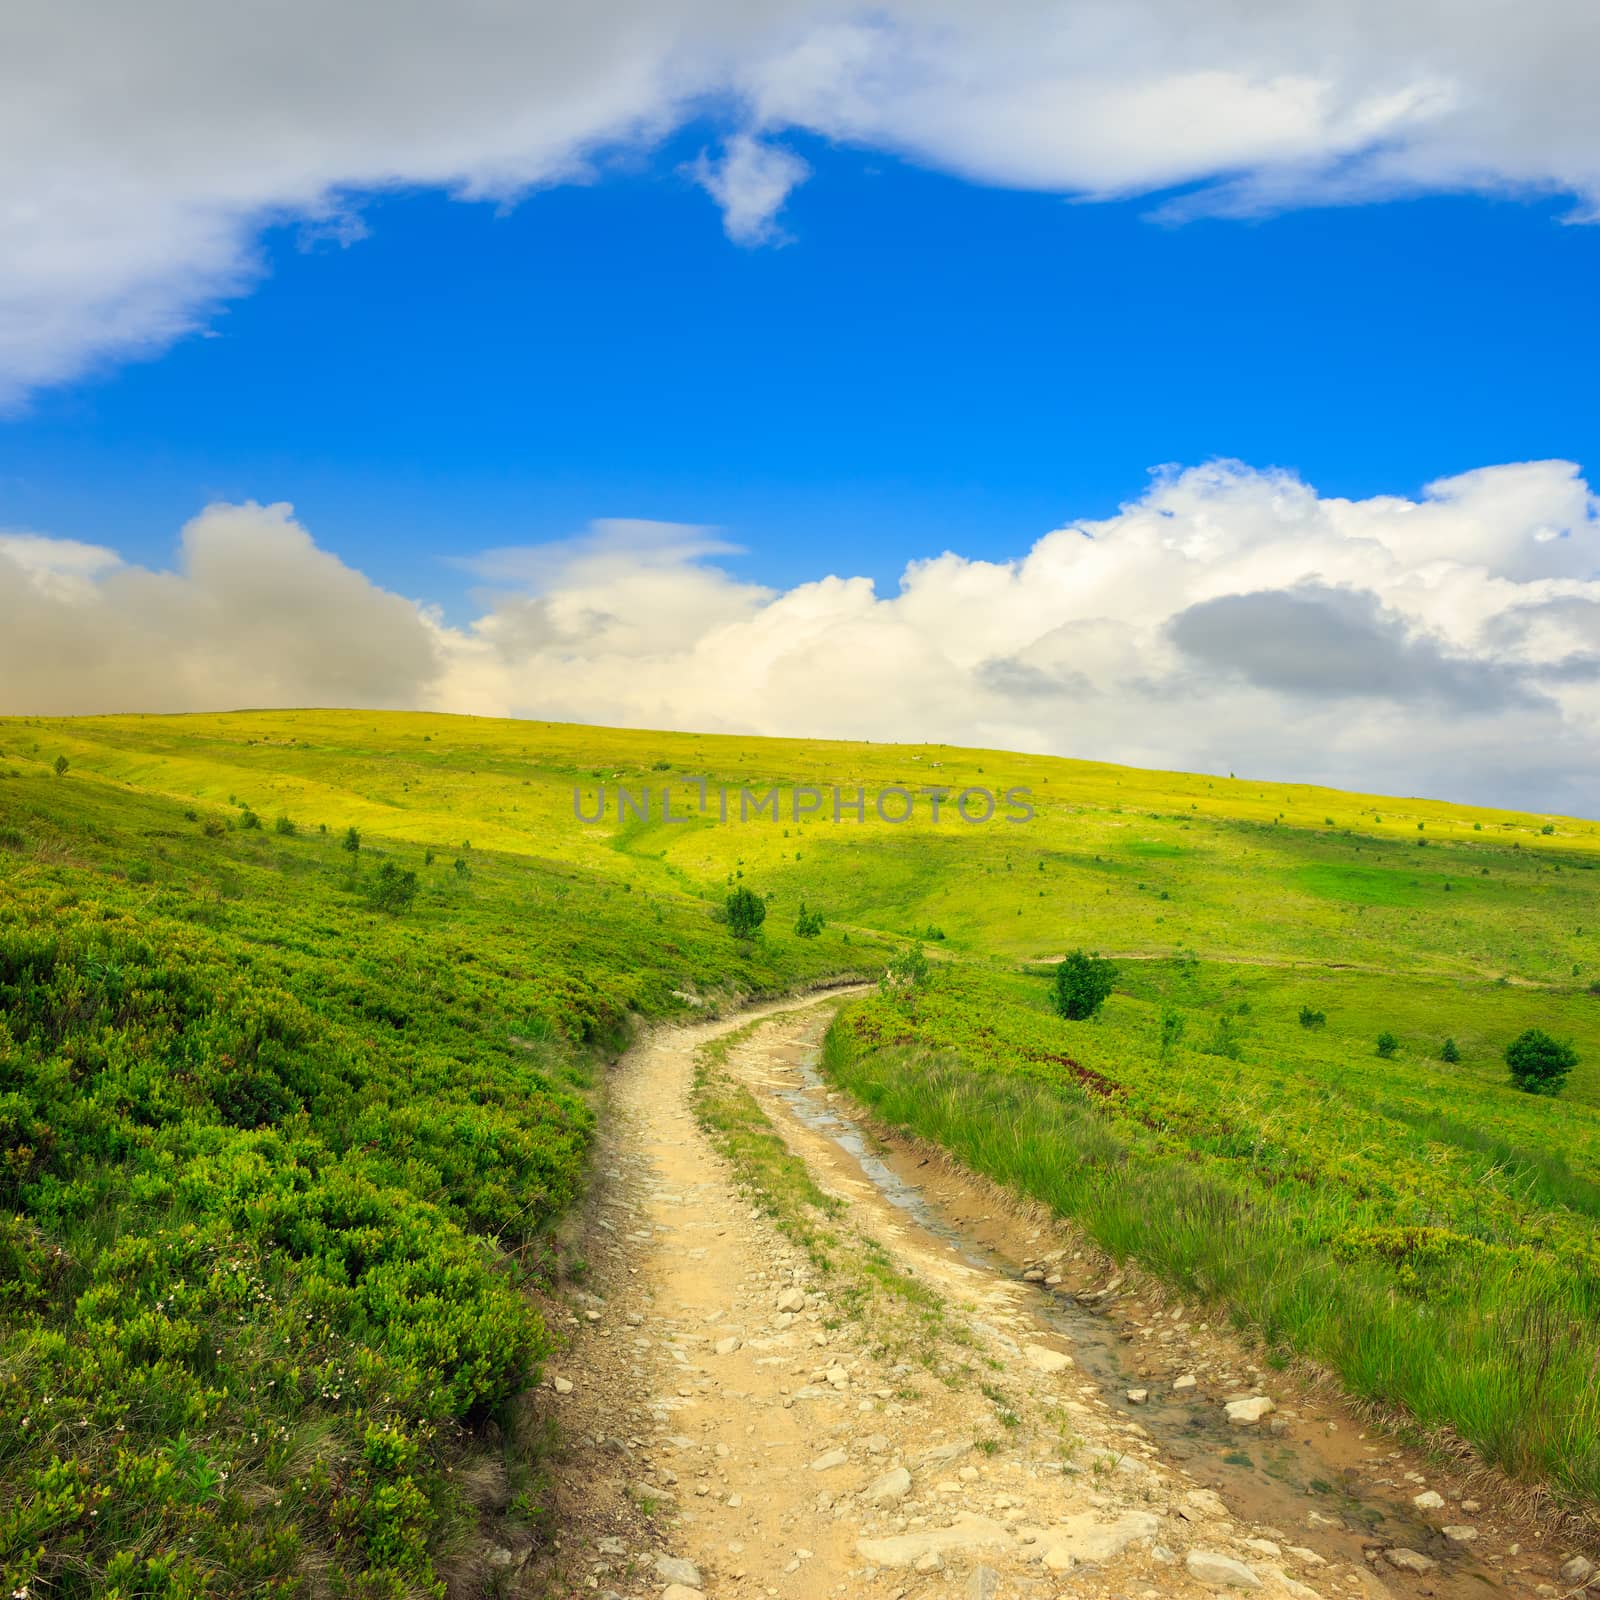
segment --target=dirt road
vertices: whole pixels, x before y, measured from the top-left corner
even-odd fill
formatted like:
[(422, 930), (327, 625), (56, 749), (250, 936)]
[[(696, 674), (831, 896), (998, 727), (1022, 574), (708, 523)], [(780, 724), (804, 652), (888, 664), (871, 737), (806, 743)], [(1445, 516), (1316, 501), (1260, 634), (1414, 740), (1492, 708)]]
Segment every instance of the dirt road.
[[(571, 1305), (570, 1345), (550, 1366), (550, 1407), (566, 1439), (557, 1593), (676, 1600), (1041, 1596), (1197, 1597), (1235, 1589), (1298, 1597), (1558, 1595), (1574, 1587), (1558, 1570), (1573, 1553), (1510, 1520), (1335, 1405), (1299, 1393), (1191, 1309), (1132, 1294), (1094, 1252), (1064, 1230), (1039, 1226), (945, 1165), (868, 1138), (813, 1070), (829, 1008), (788, 1005), (654, 1034), (618, 1067), (588, 1237), (589, 1272)], [(719, 1071), (751, 1095), (835, 1207), (824, 1227), (762, 1212), (696, 1121), (690, 1102), (697, 1050), (762, 1015), (769, 1019), (731, 1044)]]

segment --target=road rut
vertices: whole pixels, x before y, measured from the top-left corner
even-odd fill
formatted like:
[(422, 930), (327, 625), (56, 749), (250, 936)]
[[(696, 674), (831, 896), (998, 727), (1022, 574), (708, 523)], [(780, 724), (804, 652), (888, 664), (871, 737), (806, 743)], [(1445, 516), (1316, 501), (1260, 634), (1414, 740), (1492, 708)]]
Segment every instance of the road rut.
[[(656, 1600), (804, 1600), (817, 1596), (949, 1597), (1118, 1596), (1125, 1600), (1252, 1591), (1297, 1600), (1564, 1594), (1559, 1546), (1473, 1502), (1470, 1494), (1330, 1402), (1293, 1392), (1195, 1311), (1112, 1289), (1085, 1311), (1112, 1271), (1067, 1231), (1040, 1225), (947, 1165), (867, 1140), (813, 1071), (831, 1005), (786, 1003), (652, 1034), (616, 1068), (586, 1243), (590, 1270), (571, 1303), (568, 1346), (549, 1365), (550, 1406), (563, 1433), (557, 1592)], [(715, 1037), (761, 1020), (729, 1047), (722, 1071), (750, 1092), (820, 1187), (843, 1204), (828, 1261), (755, 1206), (690, 1110), (696, 1053)], [(888, 1295), (856, 1280), (876, 1262), (899, 1287)]]

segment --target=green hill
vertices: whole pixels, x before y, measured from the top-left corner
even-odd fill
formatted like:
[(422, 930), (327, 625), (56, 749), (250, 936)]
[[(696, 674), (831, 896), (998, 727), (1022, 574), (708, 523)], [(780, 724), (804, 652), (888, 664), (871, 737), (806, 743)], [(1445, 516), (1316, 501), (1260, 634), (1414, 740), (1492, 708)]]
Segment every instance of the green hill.
[[(1456, 1431), (1503, 1468), (1600, 1506), (1600, 1420), (1591, 1373), (1600, 1300), (1600, 924), (1595, 823), (1224, 777), (1165, 774), (991, 751), (638, 732), (411, 714), (292, 712), (0, 722), (0, 1575), (62, 1594), (298, 1594), (308, 1569), (348, 1571), (351, 1595), (426, 1592), (475, 1513), (456, 1487), (491, 1452), (518, 1471), (519, 1515), (538, 1519), (537, 1465), (518, 1405), (550, 1338), (525, 1290), (557, 1274), (550, 1231), (580, 1189), (606, 1061), (639, 1021), (855, 971), (876, 975), (892, 947), (914, 937), (936, 956), (927, 983), (848, 1005), (830, 1037), (829, 1069), (884, 1116), (946, 1142), (969, 1162), (1073, 1214), (1112, 1249), (1223, 1303), (1275, 1345), (1336, 1367), (1354, 1390)], [(1112, 954), (1119, 980), (1098, 1017), (1067, 1023), (1049, 1009), (1050, 960), (1077, 946)], [(1521, 1094), (1507, 1078), (1504, 1046), (1533, 1025), (1573, 1042), (1580, 1060), (1559, 1099)], [(761, 938), (735, 940), (717, 913), (735, 886), (768, 899)], [(794, 931), (802, 902), (826, 920), (816, 938)]]

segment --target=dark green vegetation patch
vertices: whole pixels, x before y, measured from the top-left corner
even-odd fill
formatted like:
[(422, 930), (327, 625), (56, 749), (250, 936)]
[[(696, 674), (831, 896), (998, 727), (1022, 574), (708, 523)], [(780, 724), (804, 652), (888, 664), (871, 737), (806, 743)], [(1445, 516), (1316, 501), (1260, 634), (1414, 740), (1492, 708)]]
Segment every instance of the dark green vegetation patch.
[(1325, 863), (1316, 863), (1299, 869), (1295, 874), (1296, 884), (1308, 893), (1345, 904), (1381, 906), (1414, 906), (1425, 902), (1430, 893), (1438, 892), (1439, 885), (1430, 883), (1404, 868)]
[[(1600, 833), (1595, 822), (978, 750), (639, 732), (431, 715), (288, 711), (215, 716), (0, 720), (0, 947), (5, 965), (0, 1077), (0, 1514), (10, 1586), (74, 1595), (307, 1594), (306, 1574), (360, 1595), (429, 1594), (479, 1538), (478, 1513), (458, 1488), (489, 1453), (508, 1482), (509, 1515), (539, 1529), (538, 1459), (518, 1421), (548, 1334), (523, 1292), (551, 1275), (550, 1225), (581, 1182), (597, 1071), (636, 1018), (692, 1009), (682, 997), (774, 990), (852, 967), (887, 981), (835, 1030), (831, 1069), (881, 1111), (1078, 1220), (1101, 1240), (1288, 1350), (1326, 1361), (1354, 1390), (1469, 1438), (1483, 1456), (1592, 1513), (1600, 1503), (1596, 1223), (1600, 1218)], [(1035, 817), (1025, 825), (835, 823), (818, 816), (665, 824), (661, 787), (680, 816), (698, 808), (692, 774), (717, 786), (1030, 787)], [(1097, 951), (1116, 969), (1108, 998), (1094, 984), (1058, 1016), (1050, 1001), (1060, 956)], [(615, 823), (619, 785), (656, 795), (650, 822)], [(1560, 1050), (1508, 1049), (1535, 1029)]]
[(251, 828), (239, 807), (199, 810), (85, 780), (76, 773), (0, 780), (0, 1342), (0, 1592), (61, 1596), (408, 1596), (440, 1592), (440, 1561), (473, 1546), (478, 1510), (457, 1486), (487, 1462), (508, 1486), (511, 1517), (540, 1532), (537, 1468), (518, 1407), (552, 1342), (530, 1292), (552, 1271), (550, 1228), (580, 1190), (594, 1119), (586, 1091), (596, 1065), (626, 1040), (633, 1015), (684, 1009), (675, 988), (779, 989), (841, 961), (833, 941), (735, 943), (699, 903), (624, 892), (594, 876), (472, 850), (430, 852), (343, 830)]

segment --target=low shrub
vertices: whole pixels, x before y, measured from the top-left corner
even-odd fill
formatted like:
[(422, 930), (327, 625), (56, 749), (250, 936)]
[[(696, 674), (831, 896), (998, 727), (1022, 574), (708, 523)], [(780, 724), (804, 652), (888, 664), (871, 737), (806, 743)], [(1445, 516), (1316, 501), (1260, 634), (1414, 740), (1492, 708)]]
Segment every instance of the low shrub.
[(1513, 1081), (1517, 1087), (1529, 1093), (1552, 1096), (1559, 1094), (1568, 1075), (1578, 1062), (1577, 1053), (1570, 1044), (1557, 1040), (1540, 1028), (1528, 1028), (1506, 1047), (1505, 1057)]
[(418, 878), (415, 871), (401, 868), (390, 860), (381, 862), (377, 871), (367, 888), (367, 897), (375, 908), (392, 913), (400, 913), (410, 908), (418, 891)]
[(727, 896), (724, 905), (727, 923), (735, 938), (746, 940), (754, 938), (765, 921), (767, 908), (765, 900), (747, 888), (740, 886)]
[(1071, 1020), (1086, 1020), (1098, 1013), (1113, 990), (1117, 973), (1115, 965), (1108, 960), (1079, 949), (1070, 953), (1057, 965), (1053, 981), (1052, 996), (1054, 1007), (1062, 1017)]

